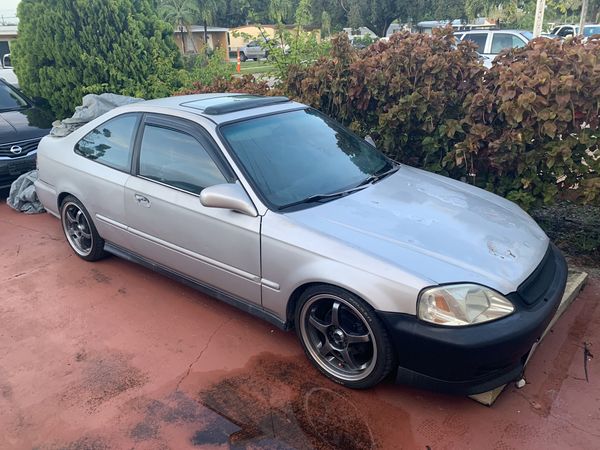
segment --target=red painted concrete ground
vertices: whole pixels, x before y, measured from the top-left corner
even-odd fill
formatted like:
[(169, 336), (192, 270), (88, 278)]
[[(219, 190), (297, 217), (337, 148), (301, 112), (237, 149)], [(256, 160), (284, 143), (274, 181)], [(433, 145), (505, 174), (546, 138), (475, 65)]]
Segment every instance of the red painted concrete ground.
[[(77, 449), (134, 448), (138, 449), (231, 448), (311, 448), (524, 449), (599, 449), (600, 441), (600, 279), (593, 279), (544, 341), (527, 369), (528, 385), (521, 390), (509, 387), (491, 409), (465, 398), (446, 396), (387, 383), (370, 391), (354, 392), (330, 383), (308, 364), (294, 335), (273, 329), (270, 325), (143, 268), (113, 257), (98, 263), (84, 263), (67, 248), (57, 220), (47, 215), (25, 216), (0, 205), (0, 449)], [(591, 351), (599, 355), (588, 363), (589, 382), (585, 381), (582, 342), (591, 343)]]

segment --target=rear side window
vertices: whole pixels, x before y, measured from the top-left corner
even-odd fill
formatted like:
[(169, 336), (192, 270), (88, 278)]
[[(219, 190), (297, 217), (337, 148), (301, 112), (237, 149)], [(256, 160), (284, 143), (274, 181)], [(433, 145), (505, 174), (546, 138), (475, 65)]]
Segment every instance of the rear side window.
[(462, 40), (464, 41), (467, 40), (474, 42), (478, 47), (476, 51), (479, 53), (484, 53), (485, 51), (485, 47), (487, 36), (488, 35), (484, 33), (480, 33), (468, 34), (469, 33), (465, 34)]
[(558, 33), (559, 36), (564, 37), (570, 36), (574, 35), (574, 31), (572, 27), (563, 27)]
[(132, 144), (135, 133), (138, 116), (137, 114), (128, 114), (113, 118), (93, 130), (78, 142), (75, 147), (75, 153), (89, 159), (118, 170), (129, 172), (132, 152)]
[(494, 54), (500, 53), (502, 50), (512, 48), (520, 48), (526, 46), (525, 42), (519, 37), (511, 34), (501, 33), (494, 33), (492, 40), (492, 44), (491, 53)]
[(139, 175), (192, 193), (199, 194), (205, 187), (228, 182), (202, 144), (192, 136), (183, 132), (151, 125), (145, 125), (140, 151)]

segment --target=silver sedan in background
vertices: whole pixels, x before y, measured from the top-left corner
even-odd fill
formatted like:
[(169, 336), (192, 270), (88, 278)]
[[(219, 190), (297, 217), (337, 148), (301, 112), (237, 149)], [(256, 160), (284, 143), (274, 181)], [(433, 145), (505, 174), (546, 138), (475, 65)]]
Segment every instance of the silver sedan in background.
[(485, 391), (520, 377), (532, 345), (538, 340), (558, 307), (566, 283), (566, 262), (535, 222), (515, 204), (476, 187), (394, 162), (335, 121), (306, 106), (284, 98), (226, 94), (207, 94), (154, 100), (117, 108), (65, 137), (44, 137), (38, 151), (39, 178), (35, 188), (47, 211), (60, 218), (68, 244), (84, 260), (95, 261), (111, 253), (169, 275), (285, 329), (295, 328), (308, 359), (326, 376), (352, 389), (371, 387), (393, 373), (397, 380), (425, 387), (470, 394)]

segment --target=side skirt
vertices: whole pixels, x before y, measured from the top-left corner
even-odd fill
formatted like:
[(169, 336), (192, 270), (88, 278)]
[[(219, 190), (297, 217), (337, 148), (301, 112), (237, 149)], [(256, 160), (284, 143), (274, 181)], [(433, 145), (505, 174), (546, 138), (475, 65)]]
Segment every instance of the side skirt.
[(147, 268), (184, 284), (205, 294), (216, 298), (228, 304), (262, 319), (268, 322), (282, 330), (289, 330), (288, 324), (272, 314), (257, 306), (223, 292), (211, 286), (203, 284), (184, 275), (147, 259), (112, 243), (105, 242), (104, 250), (123, 259), (139, 264)]

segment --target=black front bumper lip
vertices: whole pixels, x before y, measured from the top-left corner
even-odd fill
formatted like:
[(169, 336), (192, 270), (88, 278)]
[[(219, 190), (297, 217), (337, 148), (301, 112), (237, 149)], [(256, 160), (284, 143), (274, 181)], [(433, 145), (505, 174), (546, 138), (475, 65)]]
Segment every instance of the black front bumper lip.
[[(21, 175), (35, 169), (36, 163), (37, 152), (32, 152), (27, 155), (19, 158), (4, 158), (0, 159), (0, 189), (2, 189), (10, 187), (13, 181), (15, 180)], [(15, 166), (19, 166), (16, 169)]]
[(458, 328), (436, 326), (419, 320), (410, 315), (377, 311), (388, 330), (396, 349), (398, 361), (397, 381), (416, 386), (456, 394), (476, 394), (496, 388), (520, 377), (531, 348), (540, 338), (556, 312), (563, 296), (567, 277), (567, 264), (559, 250), (552, 243), (549, 252), (555, 266), (554, 276), (541, 301), (531, 306), (518, 301), (518, 296), (508, 296), (515, 303), (516, 311), (509, 316), (493, 322)]

